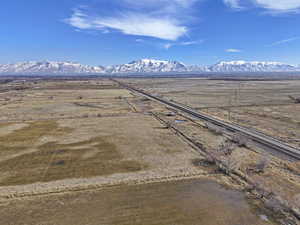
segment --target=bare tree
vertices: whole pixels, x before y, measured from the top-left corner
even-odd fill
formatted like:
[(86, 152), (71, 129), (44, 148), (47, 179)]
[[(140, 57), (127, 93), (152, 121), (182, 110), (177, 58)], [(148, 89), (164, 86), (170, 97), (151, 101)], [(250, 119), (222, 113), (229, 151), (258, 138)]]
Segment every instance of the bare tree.
[(223, 133), (223, 132), (222, 128), (214, 125), (210, 123), (206, 123), (205, 125), (207, 129), (217, 135), (222, 135)]
[(225, 141), (221, 143), (221, 144), (217, 150), (217, 151), (221, 152), (224, 156), (231, 155), (234, 150), (236, 146), (235, 147), (234, 143), (230, 142), (226, 140)]
[(226, 140), (221, 143), (219, 147), (213, 151), (209, 152), (207, 158), (207, 162), (212, 163), (213, 162), (216, 166), (217, 164), (218, 169), (222, 171), (226, 174), (231, 174), (231, 173), (240, 169), (240, 164), (242, 160), (238, 155), (234, 155), (232, 154), (236, 146), (235, 144), (227, 140)]
[(293, 96), (289, 96), (290, 99), (296, 103), (300, 103), (300, 98), (295, 97)]
[(223, 161), (223, 164), (224, 168), (223, 169), (226, 174), (229, 174), (240, 169), (241, 163), (241, 159), (238, 157), (233, 155), (229, 155), (231, 156), (227, 156), (225, 159), (221, 160)]
[(265, 169), (269, 166), (270, 162), (269, 157), (268, 159), (267, 155), (263, 155), (256, 165), (255, 168), (256, 166), (255, 170), (256, 168), (256, 172), (261, 173), (265, 172)]
[(298, 194), (296, 194), (293, 198), (293, 206), (297, 207), (300, 212), (300, 193)]
[(236, 134), (232, 137), (232, 141), (238, 145), (240, 147), (247, 147), (248, 139), (248, 138), (241, 134), (238, 133)]
[(275, 212), (282, 212), (284, 209), (284, 207), (282, 203), (283, 201), (280, 197), (276, 196), (273, 196), (268, 199), (266, 199), (265, 203), (266, 207), (270, 209)]

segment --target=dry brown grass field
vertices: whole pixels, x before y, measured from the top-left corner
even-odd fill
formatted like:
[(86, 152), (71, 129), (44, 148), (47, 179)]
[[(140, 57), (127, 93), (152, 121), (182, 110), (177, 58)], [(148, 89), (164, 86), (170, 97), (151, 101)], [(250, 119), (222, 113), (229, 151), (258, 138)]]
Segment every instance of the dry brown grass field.
[(251, 81), (243, 80), (230, 81), (226, 80), (212, 80), (201, 78), (196, 78), (174, 79), (142, 79), (130, 80), (130, 82), (150, 92), (159, 94), (167, 98), (192, 107), (220, 118), (226, 120), (256, 129), (277, 137), (295, 146), (300, 146), (300, 104), (295, 104), (288, 96), (300, 97), (300, 80)]
[(245, 199), (241, 193), (224, 189), (209, 180), (190, 180), (188, 181), (159, 183), (136, 186), (129, 186), (115, 187), (96, 192), (87, 192), (71, 193), (63, 195), (51, 196), (23, 201), (15, 201), (10, 203), (8, 207), (2, 208), (2, 215), (0, 219), (0, 224), (10, 224), (10, 221), (15, 221), (15, 224), (40, 224), (51, 225), (56, 224), (67, 225), (71, 224), (78, 225), (86, 224), (129, 225), (138, 225), (142, 224), (147, 225), (161, 224), (168, 225), (178, 224), (187, 225), (193, 224), (220, 225), (234, 224), (257, 225), (270, 224), (253, 215), (253, 209), (249, 207)]
[[(277, 224), (285, 218), (282, 213), (274, 213), (274, 208), (265, 205), (255, 188), (251, 191), (245, 181), (225, 173), (199, 151), (203, 149), (210, 154), (218, 152), (222, 145), (230, 141), (228, 137), (212, 130), (202, 121), (195, 121), (178, 113), (170, 114), (171, 110), (156, 102), (147, 99), (120, 87), (117, 83), (107, 79), (94, 78), (79, 80), (31, 80), (0, 84), (0, 225), (43, 224), (47, 225), (88, 224), (150, 224), (208, 224), (224, 225), (243, 224)], [(231, 106), (232, 120), (260, 129), (261, 125), (271, 134), (281, 126), (283, 138), (299, 139), (299, 107), (288, 100), (287, 95), (299, 95), (299, 81), (279, 81), (267, 83), (243, 84), (238, 100), (240, 106)], [(227, 97), (233, 94), (237, 83), (199, 79), (129, 79), (124, 82), (132, 83), (146, 90), (192, 106), (223, 119), (227, 119), (226, 110), (218, 106), (227, 107)], [(237, 146), (232, 153), (223, 159), (227, 162), (239, 162), (235, 169), (245, 174), (263, 187), (271, 186), (274, 193), (295, 207), (294, 202), (300, 191), (300, 164), (268, 155), (269, 162), (263, 172), (255, 172), (257, 165), (267, 153), (250, 143), (245, 146)], [(260, 109), (265, 109), (265, 117), (261, 113)], [(264, 106), (251, 106), (254, 104), (264, 104)], [(285, 91), (280, 94), (278, 88)], [(285, 129), (295, 134), (284, 132)], [(270, 109), (273, 117), (268, 115)]]

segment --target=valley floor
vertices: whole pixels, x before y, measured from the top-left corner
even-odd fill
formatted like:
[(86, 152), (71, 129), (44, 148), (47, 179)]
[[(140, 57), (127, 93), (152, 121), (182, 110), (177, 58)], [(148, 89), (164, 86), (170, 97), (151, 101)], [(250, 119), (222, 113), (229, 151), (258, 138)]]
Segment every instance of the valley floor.
[[(6, 225), (41, 224), (45, 225), (68, 224), (150, 224), (218, 224), (222, 225), (243, 224), (277, 224), (288, 219), (296, 221), (292, 214), (285, 215), (285, 206), (278, 203), (280, 213), (274, 213), (275, 206), (267, 206), (280, 197), (296, 210), (300, 191), (300, 162), (289, 162), (268, 154), (268, 164), (263, 172), (256, 172), (256, 167), (267, 154), (253, 145), (236, 146), (230, 157), (231, 161), (238, 162), (239, 166), (234, 168), (256, 182), (264, 190), (273, 194), (271, 199), (267, 199), (264, 193), (257, 193), (256, 186), (249, 190), (249, 184), (244, 180), (226, 173), (209, 161), (202, 150), (213, 153), (219, 151), (220, 146), (230, 142), (229, 138), (210, 129), (202, 121), (194, 121), (155, 102), (119, 87), (117, 83), (107, 79), (87, 79), (57, 80), (35, 80), (17, 81), (0, 85), (0, 224)], [(300, 108), (285, 99), (288, 94), (297, 95), (300, 82), (265, 85), (260, 94), (256, 89), (256, 85), (246, 84), (252, 87), (244, 91), (242, 96), (247, 96), (249, 92), (265, 97), (264, 99), (253, 96), (246, 99), (239, 98), (239, 104), (249, 106), (232, 108), (232, 120), (240, 120), (247, 125), (259, 128), (264, 127), (266, 132), (271, 133), (281, 125), (282, 131), (277, 136), (299, 147), (298, 142), (289, 139), (299, 139), (298, 117)], [(206, 108), (207, 112), (226, 120), (226, 110), (219, 107), (228, 107), (223, 92), (230, 93), (235, 84), (226, 84), (215, 81), (182, 79), (148, 79), (125, 80), (147, 90), (195, 107)], [(266, 109), (261, 113), (259, 106), (251, 106), (258, 98), (260, 104), (286, 104), (282, 106), (262, 106)], [(273, 85), (287, 91), (271, 100), (267, 97), (273, 96)], [(272, 190), (264, 189), (272, 186)]]

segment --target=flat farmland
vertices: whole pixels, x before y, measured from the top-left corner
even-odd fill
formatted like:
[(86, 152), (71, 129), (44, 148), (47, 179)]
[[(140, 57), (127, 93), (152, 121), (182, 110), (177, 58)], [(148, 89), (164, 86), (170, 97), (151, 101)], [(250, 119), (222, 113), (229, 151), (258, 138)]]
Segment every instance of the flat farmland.
[[(0, 186), (27, 184), (77, 178), (85, 178), (122, 173), (126, 174), (141, 171), (151, 171), (194, 170), (190, 161), (195, 157), (186, 144), (170, 131), (164, 128), (159, 122), (149, 115), (136, 112), (140, 105), (134, 106), (129, 102), (137, 99), (128, 90), (115, 88), (109, 89), (99, 86), (99, 90), (93, 88), (76, 89), (70, 84), (57, 86), (65, 89), (52, 90), (53, 84), (42, 83), (38, 88), (5, 94), (14, 98), (1, 106), (0, 118), (5, 122), (1, 123), (0, 132), (1, 149), (0, 154)], [(23, 97), (17, 102), (14, 101), (21, 96)], [(76, 88), (78, 83), (74, 82)]]
[(300, 146), (300, 104), (296, 104), (288, 96), (300, 97), (300, 80), (276, 80), (272, 81), (260, 80), (261, 81), (241, 80), (232, 81), (224, 80), (213, 80), (200, 78), (169, 79), (142, 79), (130, 80), (130, 82), (138, 87), (163, 96), (168, 99), (181, 103), (228, 121), (236, 123), (262, 131), (270, 135), (275, 136), (295, 146)]
[(42, 197), (20, 201), (14, 201), (5, 206), (0, 206), (1, 213), (0, 224), (9, 224), (14, 221), (13, 225), (30, 224), (40, 224), (51, 225), (56, 224), (67, 225), (72, 224), (76, 225), (89, 224), (122, 225), (172, 225), (176, 224), (189, 225), (193, 224), (220, 225), (244, 224), (245, 225), (266, 225), (272, 223), (264, 221), (254, 214), (255, 210), (248, 205), (242, 193), (223, 189), (217, 184), (209, 180), (204, 179), (202, 180), (192, 180), (177, 182), (158, 183), (136, 186), (129, 186), (115, 187), (99, 191), (80, 192), (54, 196)]
[(49, 85), (41, 83), (43, 84), (21, 91), (13, 91), (0, 93), (2, 100), (0, 103), (1, 108), (0, 121), (30, 120), (56, 118), (98, 116), (109, 114), (114, 114), (127, 113), (131, 111), (130, 107), (124, 99), (133, 96), (127, 90), (114, 88), (112, 89), (108, 89), (107, 85), (98, 89), (93, 86), (89, 89), (83, 85), (82, 89), (78, 88), (76, 92), (77, 83), (75, 83), (72, 89), (72, 83), (64, 85), (60, 84), (54, 89), (56, 83)]
[[(2, 148), (1, 155), (0, 170), (2, 174), (0, 185), (28, 184), (29, 183), (50, 181), (69, 178), (83, 178), (100, 175), (108, 175), (121, 172), (126, 173), (144, 170), (174, 169), (187, 169), (191, 166), (189, 160), (193, 159), (193, 153), (188, 153), (188, 148), (170, 132), (165, 129), (160, 129), (161, 125), (156, 121), (151, 118), (144, 116), (132, 116), (128, 117), (113, 117), (60, 120), (56, 121), (40, 121), (36, 122), (8, 125), (7, 129), (23, 127), (8, 134), (2, 136), (0, 140)], [(0, 129), (5, 130), (5, 126)], [(156, 129), (154, 133), (152, 129)]]
[[(106, 79), (94, 79), (77, 80), (49, 80), (45, 79), (20, 81), (0, 85), (0, 93), (0, 225), (43, 224), (47, 225), (66, 224), (147, 224), (218, 224), (222, 225), (243, 224), (277, 224), (273, 214), (256, 200), (247, 198), (241, 185), (209, 163), (205, 163), (205, 156), (198, 151), (200, 146), (210, 152), (215, 152), (228, 138), (215, 133), (199, 122), (191, 121), (178, 114), (173, 115), (169, 109), (155, 101), (151, 101), (118, 86), (116, 82)], [(247, 151), (247, 160), (241, 164), (241, 171), (252, 163), (260, 159), (259, 153), (249, 151), (245, 148), (238, 148), (235, 154), (244, 156)], [(299, 189), (297, 175), (291, 175), (290, 187), (294, 189), (287, 194), (292, 199)], [(274, 173), (274, 177), (283, 172), (287, 173), (286, 168), (276, 167), (281, 164), (274, 160), (274, 167), (280, 172)], [(159, 79), (151, 82), (162, 82), (157, 86), (169, 84), (173, 86), (173, 81)], [(271, 168), (263, 175), (267, 176), (275, 170)], [(298, 172), (298, 165), (293, 163), (294, 168)], [(275, 178), (268, 181), (272, 186)], [(128, 82), (141, 82), (138, 80), (128, 80)], [(199, 145), (195, 145), (190, 140), (196, 141)], [(154, 93), (159, 91), (151, 89)]]

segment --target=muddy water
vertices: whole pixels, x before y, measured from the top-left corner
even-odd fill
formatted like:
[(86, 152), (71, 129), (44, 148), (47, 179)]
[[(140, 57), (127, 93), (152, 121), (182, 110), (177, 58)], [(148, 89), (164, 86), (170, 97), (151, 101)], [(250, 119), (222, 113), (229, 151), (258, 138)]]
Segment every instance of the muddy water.
[(214, 182), (207, 180), (192, 180), (185, 181), (151, 184), (136, 186), (126, 186), (91, 192), (81, 192), (69, 194), (40, 197), (29, 200), (14, 201), (6, 205), (0, 205), (0, 224), (5, 225), (73, 225), (166, 225), (254, 225), (271, 224), (262, 220), (249, 206), (242, 193), (230, 190), (226, 190)]

